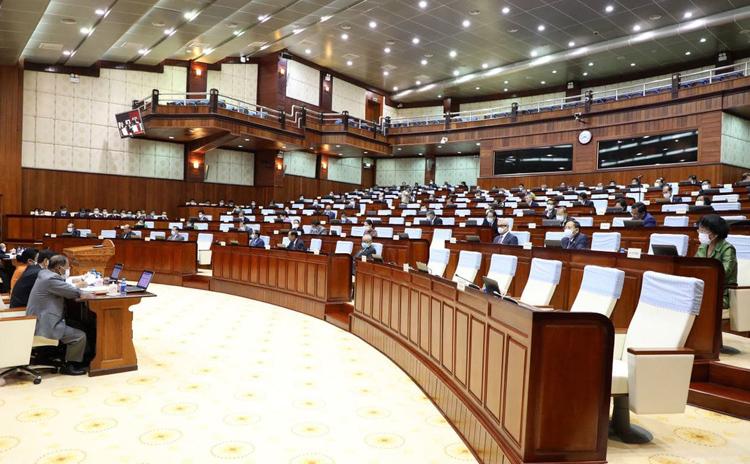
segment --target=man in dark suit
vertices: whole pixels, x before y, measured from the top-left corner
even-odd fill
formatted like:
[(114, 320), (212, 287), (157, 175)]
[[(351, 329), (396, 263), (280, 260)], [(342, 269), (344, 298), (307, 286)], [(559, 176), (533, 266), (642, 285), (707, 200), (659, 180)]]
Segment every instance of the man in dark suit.
[(544, 211), (543, 215), (545, 219), (555, 219), (556, 215), (556, 203), (553, 199), (548, 199), (546, 205), (545, 211)]
[(185, 241), (186, 239), (180, 234), (179, 229), (175, 226), (174, 225), (171, 229), (171, 233), (167, 238), (168, 241)]
[(138, 238), (136, 234), (131, 230), (130, 224), (126, 224), (122, 226), (122, 232), (118, 238), (125, 239), (133, 239)]
[(49, 260), (55, 253), (50, 250), (43, 250), (37, 253), (34, 259), (34, 263), (30, 263), (26, 268), (23, 273), (14, 286), (11, 295), (10, 304), (10, 308), (15, 308), (27, 306), (30, 293), (36, 281), (39, 271), (46, 268)]
[(504, 218), (499, 218), (497, 222), (498, 224), (497, 231), (498, 235), (493, 239), (493, 244), (510, 245), (518, 245), (518, 238), (514, 234), (510, 233), (510, 227), (508, 219)]
[(80, 236), (80, 232), (75, 226), (73, 223), (68, 223), (66, 227), (66, 231), (61, 235), (66, 236), (78, 237)]
[(426, 225), (431, 225), (438, 226), (443, 224), (442, 219), (438, 217), (436, 217), (436, 215), (434, 211), (431, 210), (427, 212), (427, 220)]
[(376, 254), (376, 250), (372, 242), (372, 236), (368, 234), (363, 234), (361, 248), (354, 256), (354, 260), (361, 259), (362, 256), (369, 257)]
[(290, 230), (288, 233), (289, 244), (286, 247), (287, 250), (302, 251), (306, 251), (306, 247), (303, 240), (299, 236), (298, 232), (294, 230)]
[(67, 209), (66, 206), (62, 205), (59, 209), (58, 211), (54, 212), (54, 216), (62, 217), (66, 217), (70, 216), (70, 214)]
[(264, 248), (266, 244), (262, 238), (261, 238), (257, 229), (251, 229), (249, 237), (249, 247)]
[(563, 249), (577, 249), (582, 250), (589, 249), (589, 238), (580, 232), (580, 224), (575, 219), (569, 219), (565, 224), (564, 235), (560, 242)]
[(640, 202), (634, 204), (631, 208), (631, 215), (634, 220), (643, 220), (643, 227), (656, 227), (656, 221), (654, 217), (649, 213), (647, 211), (646, 205)]
[(662, 186), (662, 198), (656, 201), (662, 203), (681, 203), (680, 199), (673, 196), (673, 189), (671, 185), (667, 184)]
[(534, 208), (538, 206), (537, 202), (536, 204), (534, 193), (528, 192), (524, 195), (524, 202), (526, 203), (528, 208)]
[(239, 223), (243, 224), (247, 224), (251, 223), (250, 219), (248, 218), (243, 214), (245, 213), (241, 211), (238, 215), (237, 220)]
[(326, 217), (327, 216), (329, 221), (335, 219), (336, 217), (336, 212), (332, 210), (332, 207), (330, 203), (325, 205), (325, 209), (323, 213)]
[(581, 192), (579, 195), (579, 206), (588, 207), (593, 207), (595, 206), (593, 202), (589, 197), (588, 193), (586, 192)]

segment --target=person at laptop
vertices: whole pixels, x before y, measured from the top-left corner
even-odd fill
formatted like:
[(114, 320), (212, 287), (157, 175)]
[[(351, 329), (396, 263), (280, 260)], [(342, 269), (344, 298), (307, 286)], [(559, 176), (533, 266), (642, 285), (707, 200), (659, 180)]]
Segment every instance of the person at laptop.
[(353, 256), (355, 260), (361, 259), (362, 256), (369, 257), (376, 254), (376, 250), (373, 244), (373, 237), (369, 234), (364, 234), (362, 238), (361, 247), (359, 251)]
[(251, 229), (249, 236), (249, 244), (248, 242), (249, 247), (262, 248), (266, 247), (265, 241), (261, 238), (257, 229)]
[(42, 269), (46, 269), (50, 258), (56, 254), (50, 250), (42, 250), (41, 252), (31, 249), (35, 252), (34, 261), (29, 263), (19, 278), (12, 290), (9, 308), (27, 307), (29, 296), (34, 285), (37, 279), (38, 274)]
[(640, 202), (634, 204), (631, 208), (631, 215), (634, 220), (638, 220), (643, 221), (643, 227), (656, 227), (656, 220), (651, 214), (647, 212), (646, 205)]
[(442, 219), (436, 216), (435, 212), (433, 210), (429, 210), (427, 213), (427, 220), (426, 225), (431, 225), (436, 226), (443, 225)]
[(74, 285), (65, 281), (70, 271), (70, 266), (66, 256), (58, 254), (51, 257), (47, 269), (41, 269), (33, 286), (29, 296), (26, 314), (37, 317), (35, 335), (57, 340), (66, 345), (65, 364), (61, 370), (64, 375), (83, 375), (86, 371), (80, 364), (83, 360), (87, 338), (86, 332), (67, 325), (64, 313), (64, 303), (66, 299), (76, 299), (82, 296), (81, 288), (86, 286), (86, 282), (82, 279), (77, 280)]
[(80, 233), (73, 223), (68, 223), (66, 227), (66, 231), (61, 235), (66, 236), (79, 237)]
[(575, 249), (584, 250), (590, 248), (588, 236), (580, 232), (580, 226), (579, 222), (573, 219), (569, 219), (565, 224), (563, 233), (563, 237), (561, 240), (561, 247), (564, 249)]
[(702, 217), (698, 223), (698, 236), (700, 244), (695, 256), (701, 258), (712, 258), (718, 260), (724, 268), (724, 282), (723, 309), (729, 309), (729, 286), (737, 286), (737, 273), (738, 265), (735, 248), (726, 239), (729, 233), (729, 227), (725, 219), (718, 215), (714, 214), (710, 214)]
[(498, 223), (497, 230), (497, 236), (493, 240), (493, 244), (508, 245), (518, 245), (518, 239), (515, 235), (510, 232), (510, 226), (509, 222), (507, 218), (499, 218), (497, 222)]
[(132, 231), (130, 225), (126, 224), (121, 227), (122, 232), (119, 237), (119, 238), (124, 239), (133, 239), (137, 238), (137, 235)]
[(185, 238), (180, 234), (179, 229), (175, 226), (174, 225), (171, 229), (171, 233), (170, 234), (167, 238), (168, 241), (185, 241)]
[(312, 225), (310, 228), (310, 234), (313, 235), (328, 235), (328, 231), (321, 225), (319, 220), (315, 219), (312, 221)]
[(294, 230), (290, 230), (288, 233), (289, 244), (286, 247), (287, 250), (302, 251), (306, 251), (306, 247), (303, 240), (299, 236), (298, 232)]

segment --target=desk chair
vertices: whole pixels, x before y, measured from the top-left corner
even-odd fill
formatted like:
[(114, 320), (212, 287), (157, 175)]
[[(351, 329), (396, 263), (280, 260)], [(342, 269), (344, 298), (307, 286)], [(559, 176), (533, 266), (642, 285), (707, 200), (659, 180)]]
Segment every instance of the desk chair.
[(750, 236), (744, 235), (729, 235), (726, 240), (735, 247), (738, 262), (737, 277), (737, 288), (730, 289), (730, 306), (729, 310), (724, 312), (723, 319), (729, 319), (731, 330), (741, 332), (750, 331)]
[(404, 225), (405, 221), (405, 218), (403, 217), (393, 217), (393, 216), (389, 218), (388, 224), (395, 225)]
[(639, 301), (626, 334), (616, 334), (615, 339), (611, 394), (615, 398), (611, 424), (614, 435), (626, 443), (646, 443), (652, 440), (652, 435), (644, 429), (630, 424), (629, 410), (639, 414), (656, 414), (683, 413), (686, 405), (694, 357), (693, 351), (684, 347), (695, 318), (699, 313), (705, 284), (699, 279), (646, 271), (643, 275), (643, 281)]
[(418, 228), (405, 228), (404, 231), (409, 237), (411, 239), (420, 239), (422, 236), (422, 229)]
[(519, 300), (524, 303), (536, 306), (548, 306), (559, 282), (561, 273), (562, 265), (562, 261), (533, 258), (528, 279), (521, 296)]
[(663, 224), (666, 227), (689, 227), (689, 216), (665, 216)]
[(618, 269), (601, 267), (592, 265), (588, 265), (584, 267), (584, 272), (581, 286), (574, 302), (570, 309), (571, 312), (593, 312), (601, 314), (609, 318), (617, 302), (621, 295), (624, 282), (625, 272)]
[(209, 224), (206, 222), (196, 222), (194, 223), (193, 224), (193, 229), (196, 230), (208, 230), (209, 226), (208, 228)]
[(525, 243), (529, 243), (531, 241), (530, 232), (526, 231), (515, 231), (511, 230), (511, 233), (517, 237), (519, 246), (523, 246)]
[(213, 233), (199, 233), (197, 239), (197, 257), (199, 265), (210, 265), (211, 261), (212, 252), (211, 251), (211, 246), (213, 242)]
[(430, 246), (430, 248), (445, 248), (445, 241), (449, 241), (452, 237), (452, 229), (434, 229)]
[(381, 243), (373, 242), (373, 246), (375, 249), (375, 254), (381, 256), (382, 258), (383, 248), (383, 244)]
[(429, 255), (429, 259), (427, 264), (430, 274), (442, 277), (449, 261), (450, 255), (450, 250), (443, 248), (430, 248)]
[(504, 296), (507, 293), (513, 278), (516, 272), (518, 258), (512, 255), (498, 254), (492, 254), (490, 262), (490, 266), (486, 277), (495, 280), (498, 284), (500, 291)]
[(58, 366), (41, 366), (36, 369), (31, 367), (32, 349), (44, 346), (58, 346), (58, 341), (34, 335), (37, 317), (25, 315), (25, 308), (15, 308), (14, 310), (4, 311), (0, 315), (0, 369), (4, 369), (0, 374), (0, 385), (4, 384), (4, 377), (15, 372), (23, 372), (33, 377), (33, 384), (41, 384), (42, 378), (37, 369), (42, 368), (57, 371)]
[(353, 242), (349, 241), (344, 241), (340, 240), (336, 242), (336, 246), (333, 254), (344, 254), (351, 255), (353, 251)]
[(354, 237), (361, 237), (364, 235), (365, 227), (363, 226), (352, 226), (351, 229), (351, 236)]
[(621, 236), (620, 232), (596, 232), (592, 234), (591, 250), (596, 251), (617, 252), (620, 250)]
[(679, 256), (686, 256), (688, 249), (689, 238), (688, 235), (682, 234), (660, 234), (654, 233), (650, 235), (648, 254), (653, 255), (652, 245), (674, 245), (676, 248)]
[[(338, 225), (331, 225), (329, 229), (330, 232), (332, 236), (333, 235), (341, 236), (343, 230), (342, 226)], [(335, 231), (335, 235), (334, 233)]]
[(391, 227), (375, 227), (375, 231), (377, 232), (377, 237), (380, 238), (389, 238), (389, 239), (393, 237), (393, 228)]
[(463, 250), (459, 252), (459, 257), (457, 267), (454, 273), (452, 280), (457, 283), (465, 284), (474, 283), (475, 278), (481, 264), (482, 258), (482, 254), (479, 252), (467, 251)]
[(551, 231), (549, 231), (545, 233), (545, 244), (548, 240), (555, 241), (559, 241), (564, 237), (563, 232)]
[(632, 217), (614, 217), (612, 221), (612, 227), (624, 227), (624, 221), (631, 220), (632, 220)]
[(594, 218), (592, 217), (577, 217), (573, 219), (575, 219), (578, 221), (581, 227), (593, 227), (594, 223)]

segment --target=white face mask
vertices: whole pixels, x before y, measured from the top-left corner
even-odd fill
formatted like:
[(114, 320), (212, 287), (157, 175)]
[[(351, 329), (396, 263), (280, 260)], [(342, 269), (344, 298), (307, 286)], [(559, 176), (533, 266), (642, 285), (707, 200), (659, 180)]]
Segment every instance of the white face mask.
[(669, 199), (671, 198), (671, 194), (667, 192), (666, 192), (662, 194), (665, 199)]
[(566, 218), (565, 217), (561, 215), (557, 215), (555, 220), (562, 221)]
[(492, 222), (494, 221), (494, 217), (488, 215), (486, 218), (486, 219), (488, 222)]
[(70, 277), (70, 270), (71, 269), (67, 268), (64, 273), (64, 278), (67, 279)]
[(566, 228), (563, 232), (563, 236), (568, 238), (572, 237), (573, 233), (573, 231), (572, 229), (568, 229)]
[(705, 183), (701, 185), (702, 189), (707, 190), (705, 189), (710, 189), (710, 184), (705, 184)]
[(73, 227), (68, 227), (67, 230), (68, 232), (72, 232), (73, 231)]
[(705, 245), (707, 245), (711, 243), (711, 239), (708, 233), (700, 233), (699, 232), (698, 237), (700, 244)]
[(704, 201), (700, 200), (696, 200), (698, 201), (695, 201), (695, 205), (698, 206), (702, 206), (704, 205)]

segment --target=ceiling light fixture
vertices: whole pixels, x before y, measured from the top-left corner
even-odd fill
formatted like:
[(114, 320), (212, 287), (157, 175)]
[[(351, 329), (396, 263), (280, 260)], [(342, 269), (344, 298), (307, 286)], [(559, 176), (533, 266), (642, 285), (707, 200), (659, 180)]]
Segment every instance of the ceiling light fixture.
[(456, 58), (457, 54), (458, 53), (454, 50), (451, 50), (449, 53), (449, 57), (452, 58)]
[(633, 62), (631, 63), (630, 64), (631, 67), (635, 67), (636, 65), (637, 64)]
[(388, 54), (389, 53), (391, 52), (391, 48), (387, 47), (384, 48), (384, 53)]
[(538, 56), (538, 52), (534, 50), (532, 50), (530, 54), (531, 57), (534, 58)]
[(457, 69), (453, 71), (453, 76), (458, 76), (460, 73), (461, 72)]
[(170, 29), (165, 29), (164, 32), (165, 35), (170, 36), (174, 34), (176, 32), (174, 28), (168, 28)]
[(420, 43), (420, 41), (419, 37), (416, 37), (412, 38), (412, 42), (415, 46), (416, 45)]
[(574, 45), (576, 45), (574, 41), (570, 41), (569, 43), (568, 41), (568, 46), (571, 48), (576, 46)]
[(687, 56), (691, 55), (691, 52), (690, 51), (686, 51), (685, 54)]
[(331, 17), (332, 16), (327, 15), (326, 16), (322, 16), (320, 20), (321, 23), (324, 22), (328, 21)]
[(684, 13), (683, 17), (684, 19), (688, 19), (692, 18), (693, 14), (691, 11), (688, 11)]
[(506, 6), (501, 9), (501, 13), (505, 15), (506, 15), (510, 12), (510, 8)]
[(605, 12), (610, 13), (614, 10), (614, 6), (610, 5), (607, 5), (605, 8)]
[(143, 48), (138, 50), (138, 53), (143, 56), (147, 55), (150, 51), (149, 49), (145, 49)]
[(480, 90), (481, 87), (477, 86), (476, 85), (475, 90)]
[(419, 8), (424, 9), (428, 6), (428, 5), (427, 1), (423, 0), (420, 0), (418, 4)]
[(504, 92), (508, 92), (508, 88), (504, 88), (503, 90)]
[(377, 27), (377, 23), (374, 21), (370, 21), (369, 24), (368, 24), (371, 29), (375, 29)]
[(304, 31), (304, 28), (296, 28), (298, 29), (293, 29), (292, 33), (296, 35)]
[(82, 27), (80, 30), (81, 33), (84, 34), (90, 34), (92, 31), (92, 29), (86, 27)]
[(442, 98), (442, 94), (438, 94), (437, 97), (438, 98)]
[(586, 76), (588, 76), (588, 72), (584, 72), (583, 74), (584, 78)]
[(589, 67), (590, 65), (590, 67), (594, 65), (594, 63), (593, 62), (589, 62), (588, 65)]
[(482, 66), (481, 64), (482, 69), (486, 69), (490, 66), (489, 65), (488, 63), (482, 63)]
[(704, 43), (708, 40), (704, 37), (702, 39), (701, 37), (699, 41), (700, 43)]
[(191, 11), (185, 12), (183, 15), (184, 19), (188, 21), (189, 22), (193, 20), (197, 17), (199, 13), (197, 11), (193, 10)]
[(465, 28), (467, 28), (471, 26), (471, 21), (467, 19), (464, 19), (462, 22), (462, 26)]
[(420, 65), (424, 65), (423, 66), (428, 64), (428, 60), (424, 59), (422, 59), (420, 63), (422, 64)]
[(385, 70), (387, 71), (383, 71), (383, 76), (389, 76), (389, 71)]
[(311, 54), (311, 49), (308, 48), (304, 50), (305, 54), (309, 54), (307, 55)]
[(270, 15), (261, 15), (257, 17), (257, 18), (260, 23), (263, 23), (269, 20), (270, 19)]
[(103, 16), (107, 15), (108, 11), (108, 10), (99, 8), (101, 9), (95, 9), (95, 14), (99, 16)]
[(641, 30), (641, 26), (638, 24), (637, 24), (633, 26), (633, 31), (638, 32)]
[(420, 80), (416, 80), (415, 83), (417, 86), (421, 85), (421, 81)]
[(212, 48), (207, 48), (203, 50), (203, 54), (206, 55), (213, 53), (214, 49)]
[(350, 60), (349, 59), (346, 63), (347, 66), (352, 66), (353, 64), (354, 63)]
[(62, 55), (69, 56), (73, 53), (69, 50), (64, 50)]
[(552, 70), (552, 74), (556, 74), (557, 72), (557, 70)]
[(393, 86), (393, 91), (398, 91), (399, 87), (397, 86)]
[(546, 28), (545, 25), (541, 24), (537, 27), (537, 29), (540, 33), (541, 32), (545, 31)]
[(340, 37), (341, 37), (342, 40), (348, 40), (349, 36), (347, 33), (342, 33)]
[(546, 80), (545, 82), (544, 80), (540, 82), (541, 85), (545, 85), (546, 84)]

